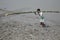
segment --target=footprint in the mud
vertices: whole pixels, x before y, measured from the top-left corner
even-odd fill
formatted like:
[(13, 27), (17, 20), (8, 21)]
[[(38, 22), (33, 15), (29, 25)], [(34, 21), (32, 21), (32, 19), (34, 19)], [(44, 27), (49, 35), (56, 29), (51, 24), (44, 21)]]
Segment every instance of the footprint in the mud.
[(47, 28), (51, 26), (47, 25), (45, 25), (46, 28), (47, 26)]
[(51, 27), (51, 26), (47, 24), (46, 23), (44, 27), (46, 28)]
[(39, 27), (46, 28), (52, 27), (49, 25), (44, 25), (46, 26), (39, 25)]
[(34, 26), (32, 24), (28, 24), (28, 26)]

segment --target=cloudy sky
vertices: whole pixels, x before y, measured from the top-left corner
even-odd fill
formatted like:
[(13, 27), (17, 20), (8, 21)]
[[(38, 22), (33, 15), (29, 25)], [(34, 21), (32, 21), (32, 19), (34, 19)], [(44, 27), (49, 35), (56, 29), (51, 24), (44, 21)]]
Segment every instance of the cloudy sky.
[(3, 8), (1, 9), (5, 8), (9, 10), (14, 10), (24, 8), (39, 8), (43, 10), (60, 10), (60, 0), (0, 0), (0, 8)]

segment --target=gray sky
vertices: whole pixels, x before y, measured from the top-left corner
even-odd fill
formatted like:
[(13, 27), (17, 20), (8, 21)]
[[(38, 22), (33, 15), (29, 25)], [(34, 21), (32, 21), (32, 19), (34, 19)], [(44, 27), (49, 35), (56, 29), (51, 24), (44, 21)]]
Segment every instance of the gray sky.
[(0, 8), (7, 8), (9, 10), (14, 10), (24, 8), (41, 8), (43, 10), (60, 10), (60, 0), (0, 0)]

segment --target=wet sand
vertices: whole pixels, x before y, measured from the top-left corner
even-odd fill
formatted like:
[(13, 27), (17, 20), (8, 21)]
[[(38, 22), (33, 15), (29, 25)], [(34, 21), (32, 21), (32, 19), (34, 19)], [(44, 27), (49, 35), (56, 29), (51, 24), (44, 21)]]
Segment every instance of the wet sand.
[(31, 14), (22, 14), (20, 15), (11, 15), (4, 17), (0, 17), (0, 40), (60, 40), (60, 26), (59, 26), (54, 23), (50, 21), (46, 21), (46, 24), (50, 26), (51, 27), (41, 27), (39, 24), (39, 17), (37, 15)]

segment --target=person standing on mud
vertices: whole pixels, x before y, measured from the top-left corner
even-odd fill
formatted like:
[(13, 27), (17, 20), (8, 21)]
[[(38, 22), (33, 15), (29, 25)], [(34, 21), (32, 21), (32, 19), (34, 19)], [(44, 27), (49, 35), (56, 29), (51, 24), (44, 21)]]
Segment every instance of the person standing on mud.
[(44, 26), (45, 28), (44, 17), (40, 9), (38, 8), (36, 13), (34, 14), (36, 15), (37, 12), (40, 18), (40, 26), (41, 24), (43, 28)]

